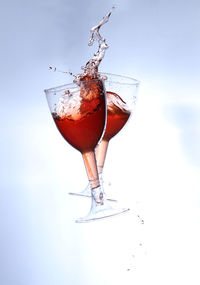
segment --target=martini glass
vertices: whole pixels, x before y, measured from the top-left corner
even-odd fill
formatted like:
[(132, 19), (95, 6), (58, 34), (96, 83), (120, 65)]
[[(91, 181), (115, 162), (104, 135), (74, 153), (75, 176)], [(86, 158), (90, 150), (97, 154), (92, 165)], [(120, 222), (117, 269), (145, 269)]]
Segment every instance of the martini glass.
[[(118, 134), (124, 127), (129, 120), (131, 116), (134, 112), (134, 109), (137, 97), (137, 93), (139, 85), (139, 81), (133, 78), (124, 76), (106, 73), (100, 73), (103, 78), (105, 78), (105, 83), (107, 102), (107, 123), (105, 131), (102, 139), (99, 143), (95, 150), (98, 170), (100, 183), (102, 187), (102, 191), (105, 193), (103, 185), (103, 179), (102, 175), (105, 162), (106, 155), (108, 148), (110, 140)], [(90, 197), (91, 193), (89, 185), (81, 192), (71, 192), (68, 194), (74, 195)], [(118, 201), (114, 199), (108, 198), (106, 199), (111, 201), (116, 202)]]
[(105, 197), (100, 185), (96, 161), (94, 150), (102, 136), (105, 128), (106, 118), (106, 104), (104, 82), (102, 79), (81, 80), (78, 84), (73, 83), (45, 90), (46, 96), (50, 110), (56, 125), (61, 134), (68, 143), (82, 154), (88, 178), (91, 195), (91, 208), (87, 216), (86, 216), (75, 221), (77, 222), (86, 222), (111, 216), (127, 211), (129, 209), (117, 209), (110, 206)]

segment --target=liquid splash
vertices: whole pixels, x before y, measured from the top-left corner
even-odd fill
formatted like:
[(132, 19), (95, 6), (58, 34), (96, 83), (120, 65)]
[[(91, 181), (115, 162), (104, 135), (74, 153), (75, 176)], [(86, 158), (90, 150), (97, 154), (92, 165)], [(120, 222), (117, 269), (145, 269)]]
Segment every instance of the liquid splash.
[(107, 45), (106, 40), (106, 39), (102, 37), (99, 31), (102, 26), (109, 21), (109, 19), (112, 13), (115, 8), (115, 6), (113, 6), (111, 11), (100, 21), (98, 25), (94, 26), (90, 31), (91, 36), (89, 41), (87, 45), (92, 46), (95, 41), (96, 40), (97, 40), (99, 45), (98, 50), (94, 55), (93, 58), (88, 61), (85, 67), (81, 67), (84, 71), (83, 75), (88, 75), (88, 73), (91, 75), (96, 75), (98, 72), (98, 67), (105, 55), (105, 53), (109, 46)]
[(97, 41), (99, 46), (97, 52), (93, 54), (95, 55), (85, 64), (87, 65), (80, 67), (83, 71), (83, 73), (74, 75), (71, 71), (65, 71), (59, 70), (55, 67), (49, 66), (49, 70), (56, 72), (59, 72), (67, 74), (74, 77), (74, 78), (73, 82), (79, 85), (80, 80), (88, 80), (96, 78), (99, 78), (106, 79), (106, 76), (101, 76), (98, 72), (98, 68), (101, 62), (105, 55), (106, 50), (110, 47), (106, 44), (106, 39), (101, 36), (100, 32), (100, 28), (109, 21), (109, 19), (111, 15), (116, 7), (114, 5), (111, 10), (96, 26), (92, 27), (90, 31), (90, 35), (91, 35), (88, 43), (88, 47), (93, 45), (95, 41)]
[(111, 92), (107, 92), (107, 108), (109, 112), (115, 114), (120, 112), (121, 113), (128, 113), (130, 116), (131, 111), (129, 110), (127, 105), (126, 102), (124, 102), (120, 96), (115, 93)]
[[(95, 26), (91, 28), (90, 33), (90, 38), (88, 44), (90, 46), (92, 46), (96, 40), (98, 43), (98, 50), (94, 54), (92, 58), (85, 65), (80, 68), (84, 71), (82, 73), (74, 75), (71, 71), (67, 72), (59, 70), (55, 67), (49, 67), (49, 70), (65, 73), (70, 75), (74, 77), (73, 81), (76, 85), (81, 87), (79, 95), (77, 91), (77, 95), (70, 99), (71, 91), (67, 90), (64, 92), (57, 105), (55, 108), (55, 112), (58, 116), (62, 117), (66, 113), (70, 114), (71, 118), (79, 120), (81, 116), (80, 108), (83, 101), (87, 96), (87, 100), (91, 99), (91, 100), (95, 98), (96, 94), (103, 91), (101, 85), (99, 81), (101, 79), (105, 80), (108, 78), (99, 74), (98, 69), (101, 62), (105, 55), (105, 53), (108, 48), (106, 41), (106, 39), (102, 37), (100, 33), (100, 29), (104, 24), (108, 22), (110, 17), (112, 13), (116, 6), (113, 6), (110, 12)], [(86, 86), (80, 83), (86, 80), (88, 80), (87, 88), (82, 86)], [(97, 79), (98, 80), (89, 81), (93, 79)]]

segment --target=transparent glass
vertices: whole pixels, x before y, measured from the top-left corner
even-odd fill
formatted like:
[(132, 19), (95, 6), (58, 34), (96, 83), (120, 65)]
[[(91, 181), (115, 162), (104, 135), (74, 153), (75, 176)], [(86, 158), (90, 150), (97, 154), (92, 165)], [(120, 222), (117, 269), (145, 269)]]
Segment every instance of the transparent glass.
[[(110, 140), (118, 134), (124, 127), (130, 119), (133, 113), (137, 98), (139, 83), (139, 81), (133, 78), (114, 74), (105, 73), (101, 73), (102, 77), (105, 78), (105, 85), (107, 97), (107, 123), (106, 127), (105, 132), (102, 139), (99, 143), (95, 150), (98, 170), (102, 191), (104, 192), (104, 195), (106, 195), (103, 185), (103, 176), (102, 176), (106, 155), (108, 148)], [(91, 193), (89, 185), (87, 185), (83, 191), (69, 194), (74, 195), (90, 197)], [(106, 199), (117, 203), (117, 200), (112, 198), (108, 198)]]
[(55, 123), (60, 133), (69, 144), (80, 152), (81, 152), (85, 166), (89, 182), (89, 186), (91, 199), (91, 208), (87, 216), (76, 220), (76, 222), (86, 222), (111, 216), (127, 211), (127, 209), (117, 209), (110, 206), (106, 199), (101, 187), (98, 173), (96, 159), (94, 151), (104, 132), (105, 128), (107, 114), (106, 109), (106, 101), (104, 81), (100, 79), (93, 79), (79, 82), (79, 85), (73, 83), (45, 90), (46, 96), (51, 113)]

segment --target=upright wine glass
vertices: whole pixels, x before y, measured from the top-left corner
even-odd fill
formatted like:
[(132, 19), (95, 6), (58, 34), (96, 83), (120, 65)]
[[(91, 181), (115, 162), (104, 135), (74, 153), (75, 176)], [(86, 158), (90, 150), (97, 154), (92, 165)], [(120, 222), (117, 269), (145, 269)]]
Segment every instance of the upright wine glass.
[[(133, 78), (124, 76), (106, 73), (100, 73), (102, 77), (106, 78), (105, 83), (107, 102), (107, 123), (105, 131), (102, 139), (96, 148), (96, 157), (99, 176), (100, 181), (102, 190), (104, 192), (102, 175), (107, 151), (110, 140), (117, 134), (119, 133), (128, 121), (134, 112), (134, 108), (136, 101), (137, 97), (137, 93), (139, 85), (139, 81)], [(71, 192), (68, 194), (91, 197), (89, 185), (81, 192)], [(116, 202), (116, 200), (107, 198), (107, 200), (114, 201)]]
[(67, 142), (76, 149), (81, 152), (84, 162), (89, 182), (91, 194), (91, 208), (88, 215), (86, 217), (78, 219), (76, 222), (85, 222), (102, 218), (118, 214), (128, 210), (126, 209), (116, 209), (110, 206), (105, 197), (100, 185), (96, 161), (94, 150), (100, 139), (101, 138), (105, 128), (106, 118), (106, 104), (104, 83), (102, 79), (93, 79), (89, 80), (81, 81), (77, 84), (73, 83), (45, 90), (46, 96), (50, 110), (56, 125), (61, 134)]

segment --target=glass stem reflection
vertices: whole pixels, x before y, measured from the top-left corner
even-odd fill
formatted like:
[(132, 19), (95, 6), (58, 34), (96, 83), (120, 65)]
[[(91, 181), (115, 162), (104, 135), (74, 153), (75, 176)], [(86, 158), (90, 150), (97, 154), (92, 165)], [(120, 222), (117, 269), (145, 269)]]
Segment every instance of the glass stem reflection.
[(100, 177), (102, 177), (102, 174), (105, 161), (107, 151), (109, 142), (110, 141), (102, 140), (100, 144), (98, 146), (95, 151), (96, 152), (96, 156), (98, 172)]
[(90, 185), (91, 190), (96, 188), (100, 186), (98, 173), (97, 168), (96, 160), (95, 156), (94, 151), (89, 151), (82, 154), (86, 170)]

